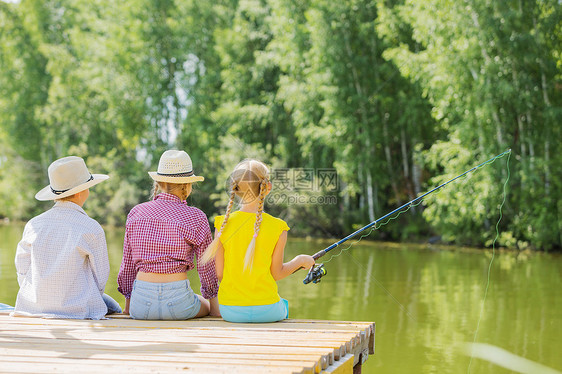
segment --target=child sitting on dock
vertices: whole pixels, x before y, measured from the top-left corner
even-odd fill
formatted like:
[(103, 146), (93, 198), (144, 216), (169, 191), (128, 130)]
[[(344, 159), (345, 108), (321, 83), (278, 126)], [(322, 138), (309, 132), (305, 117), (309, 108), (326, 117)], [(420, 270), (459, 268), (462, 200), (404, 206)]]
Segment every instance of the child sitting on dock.
[(91, 319), (100, 319), (111, 313), (120, 313), (121, 309), (116, 301), (103, 292), (109, 276), (110, 269), (104, 230), (96, 221), (88, 216), (82, 208), (89, 195), (89, 188), (109, 178), (106, 174), (90, 174), (83, 159), (79, 157), (71, 156), (54, 161), (48, 168), (48, 175), (50, 184), (36, 194), (36, 199), (42, 201), (54, 200), (55, 204), (51, 209), (32, 219), (26, 224), (22, 239), (18, 244), (15, 259), (18, 282), (20, 287), (12, 315), (19, 315), (50, 318)]
[[(128, 214), (125, 233), (122, 264), (118, 276), (118, 289), (126, 298), (125, 313), (136, 319), (167, 320), (182, 320), (209, 315), (219, 316), (217, 296), (218, 290), (218, 282), (213, 261), (203, 265), (201, 259), (212, 238), (208, 219), (202, 211), (185, 203), (192, 190), (192, 183), (205, 180), (202, 176), (198, 176), (193, 173), (191, 157), (184, 151), (168, 150), (161, 155), (157, 172), (148, 172), (154, 182), (153, 200), (135, 206)], [(195, 267), (194, 260), (197, 256), (197, 269), (201, 283), (202, 297), (194, 293), (187, 278), (187, 272)]]
[[(288, 318), (288, 301), (279, 297), (276, 281), (285, 278), (301, 267), (307, 269), (314, 265), (314, 259), (307, 255), (298, 255), (288, 263), (283, 263), (284, 249), (289, 228), (285, 222), (264, 212), (264, 200), (272, 187), (267, 166), (260, 161), (247, 159), (236, 165), (230, 179), (230, 198), (225, 215), (215, 218), (216, 237), (205, 254), (203, 261), (208, 261), (214, 257), (218, 277), (221, 281), (218, 294), (220, 313), (225, 321), (246, 323), (274, 322)], [(241, 198), (239, 210), (231, 213), (235, 197)]]

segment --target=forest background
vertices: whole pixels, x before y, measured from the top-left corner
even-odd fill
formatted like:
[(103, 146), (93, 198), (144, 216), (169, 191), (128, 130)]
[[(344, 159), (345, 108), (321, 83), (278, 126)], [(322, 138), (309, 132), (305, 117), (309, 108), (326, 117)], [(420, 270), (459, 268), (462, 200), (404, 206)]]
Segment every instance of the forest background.
[[(248, 156), (267, 161), (278, 179), (288, 182), (268, 204), (267, 210), (288, 220), (296, 235), (338, 237), (368, 223), (444, 181), (510, 148), (510, 177), (498, 244), (508, 248), (550, 250), (562, 247), (562, 157), (560, 153), (562, 106), (562, 8), (560, 0), (347, 0), (257, 0), (249, 1), (137, 0), (117, 1), (81, 0), (26, 0), (12, 2), (0, 1), (0, 216), (7, 220), (26, 220), (51, 206), (34, 200), (33, 195), (48, 182), (46, 169), (53, 160), (68, 155), (83, 156), (92, 172), (110, 174), (110, 180), (95, 187), (85, 210), (102, 224), (122, 226), (131, 207), (150, 198), (152, 184), (146, 171), (155, 170), (162, 151), (173, 148), (186, 150), (193, 159), (195, 173), (206, 176), (188, 201), (211, 216), (222, 213), (226, 204), (225, 182), (235, 163)], [(489, 247), (494, 237), (507, 170), (505, 157), (439, 192), (378, 232), (377, 239), (419, 241), (439, 236), (444, 242)], [(318, 183), (321, 171), (337, 179), (337, 185)]]

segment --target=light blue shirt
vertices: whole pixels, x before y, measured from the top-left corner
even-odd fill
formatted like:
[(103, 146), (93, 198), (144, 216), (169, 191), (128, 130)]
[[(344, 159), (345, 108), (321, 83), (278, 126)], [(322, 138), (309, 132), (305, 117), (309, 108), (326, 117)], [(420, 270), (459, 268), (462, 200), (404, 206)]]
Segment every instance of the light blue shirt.
[(19, 315), (50, 318), (100, 319), (106, 315), (107, 308), (102, 296), (109, 276), (109, 263), (105, 235), (102, 228), (94, 219), (90, 218), (80, 206), (71, 202), (56, 202), (53, 208), (30, 220), (25, 227), (22, 239), (17, 247), (15, 262), (19, 286), (20, 286), (13, 315)]

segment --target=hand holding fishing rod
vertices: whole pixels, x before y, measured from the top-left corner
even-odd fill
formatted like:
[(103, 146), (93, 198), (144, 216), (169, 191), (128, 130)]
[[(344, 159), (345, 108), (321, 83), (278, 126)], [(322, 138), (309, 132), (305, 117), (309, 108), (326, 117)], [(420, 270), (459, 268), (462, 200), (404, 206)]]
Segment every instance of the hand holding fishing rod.
[[(339, 241), (316, 253), (312, 256), (315, 260), (319, 259), (331, 250), (362, 232), (374, 226), (378, 223), (391, 216), (396, 213), (400, 212), (405, 208), (409, 207), (421, 200), (426, 196), (440, 189), (459, 178), (486, 165), (507, 154), (511, 153), (511, 148), (502, 153), (470, 169), (442, 184), (423, 194), (388, 213), (378, 219), (359, 229)], [(311, 282), (318, 283), (323, 275), (327, 275), (327, 271), (323, 268), (323, 264), (317, 264), (311, 268), (307, 276), (303, 281), (304, 285)]]
[(310, 269), (306, 277), (303, 281), (304, 284), (307, 284), (311, 282), (315, 284), (320, 282), (321, 281), (321, 277), (327, 274), (327, 270), (324, 268), (324, 264), (320, 263), (321, 264), (316, 264), (312, 267)]

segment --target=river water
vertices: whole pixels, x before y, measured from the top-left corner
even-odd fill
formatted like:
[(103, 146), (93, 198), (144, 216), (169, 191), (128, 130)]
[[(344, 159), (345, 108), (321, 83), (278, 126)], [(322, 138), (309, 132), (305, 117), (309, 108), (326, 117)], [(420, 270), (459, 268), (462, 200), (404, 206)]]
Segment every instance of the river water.
[[(488, 294), (482, 310), (491, 252), (464, 248), (370, 242), (362, 241), (338, 257), (331, 258), (330, 254), (323, 257), (328, 273), (320, 283), (305, 285), (301, 282), (306, 273), (301, 271), (279, 282), (279, 294), (290, 301), (290, 318), (369, 321), (376, 322), (376, 351), (363, 366), (363, 373), (514, 373), (492, 363), (467, 355), (464, 343), (473, 342), (478, 327), (476, 342), (491, 345), (562, 372), (562, 256), (555, 254), (502, 252), (496, 254), (491, 270)], [(17, 281), (13, 262), (16, 246), (21, 237), (23, 224), (0, 225), (0, 302), (13, 305), (18, 291)], [(123, 230), (106, 229), (112, 273), (105, 291), (123, 305), (125, 299), (116, 291), (116, 278), (121, 259)], [(331, 241), (289, 239), (285, 254), (286, 261), (299, 253), (312, 254), (332, 243)], [(196, 272), (190, 272), (190, 282), (195, 290), (200, 289)]]

